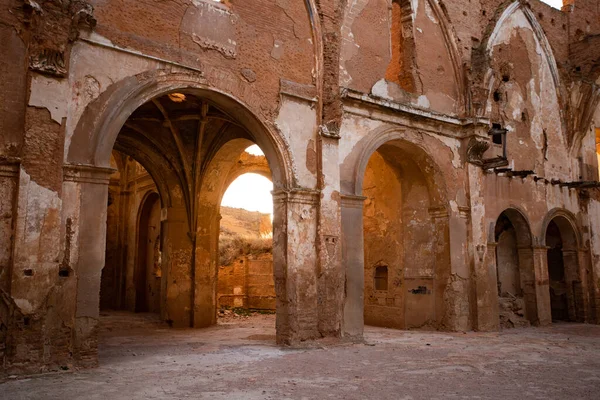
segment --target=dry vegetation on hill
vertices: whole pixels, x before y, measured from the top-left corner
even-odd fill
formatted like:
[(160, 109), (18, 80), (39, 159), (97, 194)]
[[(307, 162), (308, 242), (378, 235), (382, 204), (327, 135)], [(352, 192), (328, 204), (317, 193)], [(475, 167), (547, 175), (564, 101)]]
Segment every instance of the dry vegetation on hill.
[(257, 212), (253, 212), (241, 209), (226, 207), (221, 207), (221, 218), (219, 245), (219, 257), (220, 265), (228, 265), (238, 257), (245, 255), (255, 255), (272, 252), (272, 228), (270, 215)]

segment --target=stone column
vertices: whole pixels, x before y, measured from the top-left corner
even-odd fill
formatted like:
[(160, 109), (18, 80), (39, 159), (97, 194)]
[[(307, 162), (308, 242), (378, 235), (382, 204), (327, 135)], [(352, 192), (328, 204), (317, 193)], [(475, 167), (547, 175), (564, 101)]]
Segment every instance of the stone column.
[[(10, 293), (12, 265), (13, 235), (13, 220), (18, 191), (19, 181), (19, 171), (20, 169), (18, 160), (0, 160), (0, 216), (3, 216), (0, 220), (0, 292)], [(0, 337), (0, 349), (2, 349), (2, 342)], [(0, 351), (0, 360), (2, 359)], [(9, 325), (5, 322), (5, 326)], [(1, 323), (6, 321), (0, 321)]]
[(340, 336), (343, 314), (345, 273), (342, 262), (340, 191), (340, 171), (338, 157), (338, 139), (320, 136), (319, 141), (320, 156), (322, 160), (319, 173), (321, 185), (321, 195), (319, 199), (318, 236), (318, 294), (319, 320), (319, 333), (323, 336)]
[(109, 179), (114, 169), (83, 165), (67, 165), (64, 169), (63, 196), (63, 219), (66, 231), (65, 256), (62, 267), (68, 272), (71, 267), (76, 280), (76, 294), (75, 327), (73, 349), (74, 356), (80, 365), (88, 366), (97, 365), (97, 328), (99, 316), (99, 296), (102, 270), (104, 266), (106, 245), (106, 223)]
[(192, 239), (190, 236), (186, 210), (184, 206), (168, 207), (165, 211), (166, 215), (162, 223), (162, 228), (164, 228), (162, 269), (163, 269), (162, 285), (163, 290), (165, 315), (167, 322), (175, 328), (192, 327), (193, 281), (192, 261), (193, 245)]
[(537, 323), (542, 326), (551, 324), (552, 321), (550, 296), (549, 287), (549, 279), (547, 259), (548, 247), (544, 246), (533, 246), (533, 253), (534, 275), (536, 305), (537, 313)]
[(590, 265), (590, 250), (583, 248), (577, 250), (578, 264), (578, 275), (581, 282), (580, 288), (581, 290), (581, 310), (579, 310), (580, 314), (578, 316), (581, 322), (586, 322), (593, 323), (597, 320), (595, 318), (593, 305), (594, 299), (594, 291), (593, 286), (595, 281), (593, 279), (593, 266)]
[(19, 183), (19, 171), (20, 169), (18, 160), (12, 161), (0, 161), (0, 216), (3, 216), (0, 220), (0, 365), (5, 366), (5, 355), (10, 352), (7, 345), (7, 338), (13, 333), (8, 331), (14, 326), (16, 321), (11, 321), (14, 307), (9, 300), (11, 289), (11, 282), (13, 271), (13, 239), (14, 210), (16, 206)]
[(217, 287), (218, 251), (219, 228), (220, 224), (219, 207), (215, 205), (206, 205), (200, 208), (198, 222), (199, 226), (196, 235), (196, 243), (194, 259), (195, 270), (193, 283), (194, 297), (194, 305), (193, 326), (196, 328), (207, 327), (216, 324)]
[(457, 212), (450, 214), (449, 221), (449, 232), (450, 274), (448, 278), (444, 296), (446, 304), (444, 319), (444, 326), (451, 331), (467, 331), (471, 329), (471, 320), (470, 316), (471, 310), (470, 302), (471, 288), (471, 271), (469, 259), (469, 215), (467, 209), (462, 209)]
[(582, 273), (579, 262), (579, 250), (562, 250), (565, 273), (565, 279), (567, 295), (568, 313), (570, 321), (584, 322), (585, 314), (582, 286)]
[(342, 195), (341, 202), (342, 248), (342, 263), (345, 269), (345, 296), (342, 335), (348, 339), (357, 340), (362, 340), (364, 328), (364, 241), (363, 218), (363, 208), (366, 197), (351, 195)]
[(277, 316), (276, 320), (277, 340), (278, 344), (296, 344), (305, 340), (319, 338), (318, 323), (317, 278), (317, 255), (315, 249), (317, 235), (317, 212), (319, 192), (314, 190), (297, 188), (290, 191), (279, 191), (273, 192), (274, 213), (273, 230), (273, 255), (275, 286), (277, 298)]
[(497, 280), (497, 264), (496, 253), (497, 243), (493, 242), (488, 242), (486, 246), (482, 245), (476, 248), (475, 271), (476, 309), (476, 323), (474, 328), (479, 331), (497, 331), (499, 327), (498, 281)]
[(434, 228), (432, 235), (434, 235), (434, 250), (435, 254), (434, 267), (434, 287), (433, 291), (435, 298), (435, 319), (438, 326), (443, 324), (446, 311), (445, 291), (449, 281), (450, 275), (450, 254), (449, 231), (449, 215), (445, 207), (429, 208), (429, 214), (433, 224)]
[(539, 319), (537, 305), (537, 294), (534, 261), (534, 255), (532, 247), (518, 247), (519, 274), (520, 278), (521, 287), (525, 304), (526, 318), (533, 324), (539, 324)]

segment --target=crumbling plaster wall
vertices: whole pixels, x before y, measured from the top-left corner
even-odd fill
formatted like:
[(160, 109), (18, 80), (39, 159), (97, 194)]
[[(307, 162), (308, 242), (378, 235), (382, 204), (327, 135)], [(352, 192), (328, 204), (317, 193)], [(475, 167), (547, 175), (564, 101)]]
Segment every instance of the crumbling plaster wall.
[[(68, 11), (47, 0), (25, 5), (15, 0), (2, 0), (0, 34), (6, 59), (0, 60), (0, 132), (0, 155), (2, 190), (0, 237), (11, 238), (0, 250), (0, 287), (4, 292), (0, 307), (0, 349), (5, 348), (13, 372), (22, 372), (68, 365), (78, 358), (93, 365), (96, 361), (94, 340), (80, 340), (94, 330), (98, 307), (87, 301), (75, 311), (75, 295), (95, 292), (104, 255), (104, 214), (109, 170), (63, 167), (64, 162), (108, 166), (108, 158), (97, 160), (94, 151), (103, 138), (90, 136), (107, 110), (130, 112), (136, 107), (126, 100), (152, 85), (170, 90), (192, 85), (215, 88), (244, 103), (270, 130), (280, 136), (278, 146), (293, 160), (283, 168), (291, 171), (283, 189), (303, 189), (278, 193), (279, 222), (290, 228), (274, 239), (286, 250), (274, 259), (282, 264), (302, 255), (291, 270), (302, 276), (292, 299), (306, 306), (293, 316), (319, 321), (319, 328), (294, 326), (304, 339), (318, 336), (320, 332), (340, 332), (339, 307), (344, 281), (340, 262), (339, 183), (345, 195), (355, 195), (356, 166), (368, 141), (390, 129), (408, 127), (405, 139), (419, 144), (441, 164), (448, 198), (449, 252), (452, 280), (449, 293), (450, 329), (494, 329), (494, 302), (487, 302), (493, 292), (492, 271), (485, 270), (490, 225), (504, 208), (518, 203), (530, 219), (533, 233), (541, 238), (541, 221), (548, 211), (559, 207), (574, 213), (582, 231), (583, 245), (593, 250), (581, 256), (598, 300), (598, 203), (593, 190), (579, 198), (575, 190), (550, 183), (551, 179), (576, 180), (592, 176), (575, 160), (578, 155), (589, 165), (587, 126), (569, 122), (586, 106), (588, 66), (594, 64), (594, 36), (600, 31), (598, 3), (594, 0), (577, 0), (571, 13), (554, 10), (536, 0), (524, 2), (548, 39), (562, 84), (553, 89), (547, 72), (554, 67), (538, 52), (539, 45), (517, 11), (511, 18), (514, 30), (503, 24), (503, 46), (529, 60), (530, 70), (542, 73), (528, 77), (526, 69), (507, 91), (514, 103), (503, 110), (525, 144), (536, 149), (536, 158), (513, 147), (517, 142), (508, 143), (516, 168), (527, 168), (531, 157), (539, 180), (485, 174), (477, 167), (465, 164), (463, 139), (473, 131), (459, 120), (447, 123), (422, 108), (463, 116), (485, 116), (486, 104), (495, 91), (481, 83), (489, 68), (501, 75), (500, 58), (486, 56), (487, 41), (510, 2), (498, 0), (465, 1), (411, 0), (418, 73), (424, 86), (415, 94), (408, 94), (382, 80), (390, 58), (390, 3), (380, 0), (295, 2), (259, 0), (218, 4), (203, 0), (155, 3), (95, 1), (97, 25), (83, 1), (70, 2)], [(371, 105), (359, 104), (341, 120), (340, 84), (389, 102), (388, 113)], [(166, 248), (185, 237), (187, 221), (181, 206), (181, 191), (174, 190), (169, 233), (184, 232), (166, 240)], [(590, 53), (578, 74), (574, 72), (573, 43)], [(175, 249), (172, 259), (185, 267), (189, 249)], [(408, 112), (389, 112), (396, 101), (412, 107)], [(525, 120), (518, 112), (519, 97), (527, 101)], [(323, 31), (319, 28), (308, 10), (318, 9)], [(321, 138), (315, 136), (320, 123), (328, 127)], [(584, 145), (568, 147), (579, 134)], [(77, 280), (77, 273), (89, 273), (89, 279)], [(79, 28), (97, 28), (78, 36)], [(571, 109), (560, 103), (570, 96)], [(317, 263), (313, 241), (322, 257)], [(468, 77), (471, 90), (461, 89)], [(341, 141), (334, 138), (341, 124)], [(32, 312), (24, 316), (21, 307)]]
[(509, 14), (507, 10), (504, 18), (494, 30), (488, 42), (488, 53), (491, 60), (487, 84), (490, 89), (486, 113), (492, 121), (508, 129), (507, 150), (511, 165), (516, 170), (532, 170), (541, 176), (548, 176), (555, 179), (576, 180), (578, 176), (578, 164), (571, 158), (569, 164), (565, 163), (565, 154), (568, 153), (567, 140), (559, 95), (560, 88), (556, 86), (560, 80), (552, 54), (547, 53), (543, 43), (539, 40), (523, 10), (517, 9)]
[[(445, 18), (436, 0), (400, 1), (402, 12), (411, 12), (411, 15), (400, 15), (401, 20), (412, 19), (411, 23), (402, 22), (404, 39), (414, 47), (411, 61), (402, 66), (413, 78), (414, 93), (405, 93), (397, 84), (383, 80), (391, 60), (391, 43), (401, 38), (392, 36), (392, 6), (390, 0), (351, 0), (346, 9), (342, 31), (341, 73), (340, 80), (341, 86), (383, 97), (397, 100), (404, 97), (420, 107), (450, 114), (461, 114), (462, 97), (459, 86), (463, 83), (455, 81), (461, 65), (456, 65), (453, 56), (456, 51), (452, 34), (440, 19)], [(407, 47), (400, 51), (410, 51)]]

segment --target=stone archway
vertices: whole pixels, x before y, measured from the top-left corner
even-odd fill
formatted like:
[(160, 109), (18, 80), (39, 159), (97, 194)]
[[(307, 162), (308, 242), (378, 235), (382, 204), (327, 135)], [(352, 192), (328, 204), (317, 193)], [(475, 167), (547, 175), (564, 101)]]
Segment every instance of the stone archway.
[[(201, 208), (200, 193), (207, 166), (227, 139), (244, 138), (258, 144), (264, 152), (277, 190), (286, 192), (293, 184), (291, 162), (281, 138), (250, 108), (231, 95), (210, 86), (199, 76), (182, 74), (160, 75), (147, 74), (133, 79), (127, 79), (112, 86), (86, 109), (68, 145), (68, 182), (64, 186), (67, 200), (65, 206), (67, 217), (77, 222), (87, 221), (76, 226), (81, 245), (90, 244), (86, 249), (79, 252), (77, 262), (77, 348), (90, 353), (95, 359), (100, 272), (104, 263), (104, 249), (106, 225), (107, 181), (112, 170), (107, 168), (113, 148), (130, 155), (135, 152), (136, 158), (153, 177), (164, 201), (161, 213), (164, 229), (163, 236), (165, 274), (163, 278), (162, 295), (166, 303), (165, 318), (175, 326), (207, 326), (214, 323), (215, 308), (209, 311), (199, 306), (208, 286), (214, 286), (214, 282), (197, 279), (210, 255), (203, 254), (203, 247), (198, 245), (207, 226), (197, 223)], [(278, 215), (277, 236), (282, 239), (274, 250), (284, 254), (275, 256), (279, 271), (286, 271), (287, 215)], [(157, 123), (173, 135), (148, 135), (144, 132), (149, 128), (138, 121)], [(278, 324), (278, 340), (286, 343), (295, 339), (294, 332), (289, 332), (290, 324)], [(221, 121), (226, 121), (226, 125), (203, 136), (204, 127), (210, 118)], [(194, 110), (177, 107), (177, 100), (168, 96), (174, 93), (187, 97)], [(182, 124), (194, 121), (195, 133), (186, 136)], [(281, 288), (282, 305), (288, 304), (284, 273)], [(194, 148), (194, 155), (187, 154), (186, 148)], [(171, 137), (170, 142), (161, 142), (161, 137)], [(211, 135), (214, 139), (208, 143), (202, 140)], [(294, 315), (286, 315), (284, 319), (295, 319)], [(198, 117), (187, 117), (194, 111)], [(143, 114), (152, 110), (151, 116)]]
[(587, 285), (585, 271), (581, 266), (581, 260), (584, 252), (580, 247), (580, 239), (579, 232), (573, 218), (567, 213), (559, 210), (550, 214), (545, 221), (543, 238), (547, 251), (547, 264), (548, 288), (550, 297), (549, 312), (553, 321), (563, 321), (582, 322), (586, 321), (588, 301), (587, 294)]
[(494, 237), (496, 276), (499, 303), (500, 325), (506, 327), (525, 326), (529, 324), (538, 324), (538, 318), (532, 236), (529, 223), (522, 212), (514, 208), (510, 208), (503, 211), (497, 219), (494, 228)]
[[(350, 337), (361, 337), (364, 323), (401, 328), (441, 328), (452, 324), (452, 316), (445, 311), (448, 303), (446, 290), (450, 273), (449, 215), (447, 207), (446, 192), (439, 170), (425, 149), (413, 142), (403, 132), (387, 131), (366, 143), (360, 156), (355, 171), (354, 194), (342, 197), (342, 216), (344, 261), (346, 265), (346, 300), (344, 314), (344, 334)], [(378, 290), (377, 286), (383, 287), (382, 279), (386, 278), (387, 290)]]
[[(139, 209), (137, 221), (137, 242), (136, 257), (133, 280), (135, 291), (135, 312), (147, 312), (160, 313), (160, 302), (161, 274), (157, 274), (155, 270), (155, 253), (160, 242), (160, 200), (157, 192), (149, 192), (144, 198)], [(158, 282), (155, 278), (159, 278)]]

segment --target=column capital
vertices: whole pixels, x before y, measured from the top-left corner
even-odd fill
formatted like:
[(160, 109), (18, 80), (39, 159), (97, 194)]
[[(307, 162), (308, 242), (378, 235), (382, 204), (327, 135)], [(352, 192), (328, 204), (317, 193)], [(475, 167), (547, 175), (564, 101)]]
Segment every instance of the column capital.
[(549, 246), (541, 245), (535, 245), (531, 246), (531, 248), (534, 252), (548, 251), (547, 250), (551, 248)]
[(290, 203), (311, 205), (316, 206), (318, 203), (320, 195), (320, 191), (319, 190), (304, 188), (295, 188), (288, 190), (276, 190), (272, 191), (273, 201), (275, 204), (280, 203)]
[(63, 181), (94, 184), (105, 185), (109, 185), (110, 181), (110, 177), (116, 170), (116, 169), (83, 164), (65, 164), (63, 167)]
[(350, 208), (358, 208), (362, 209), (364, 205), (364, 201), (368, 198), (364, 196), (345, 194), (341, 194), (340, 196), (341, 200), (341, 204), (343, 207)]
[(432, 219), (442, 219), (447, 218), (449, 217), (449, 213), (446, 207), (444, 206), (438, 206), (436, 207), (432, 207), (428, 209), (429, 215)]
[(19, 173), (21, 160), (17, 158), (0, 158), (0, 177), (5, 177), (12, 178), (17, 177)]

